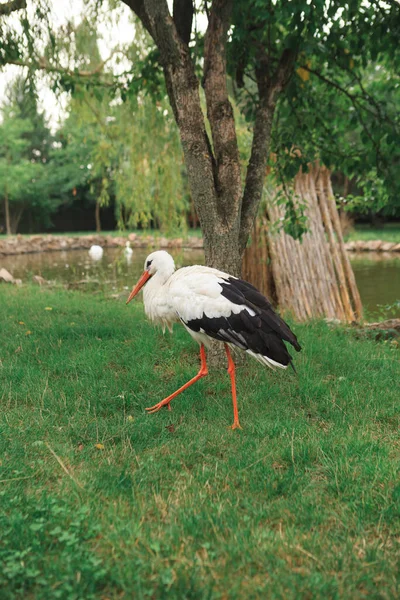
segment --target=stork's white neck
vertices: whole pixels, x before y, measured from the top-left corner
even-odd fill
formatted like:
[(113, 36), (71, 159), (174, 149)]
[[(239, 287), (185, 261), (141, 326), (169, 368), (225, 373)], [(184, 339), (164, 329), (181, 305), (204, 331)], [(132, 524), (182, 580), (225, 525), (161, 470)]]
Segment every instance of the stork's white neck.
[(143, 290), (144, 304), (147, 309), (146, 305), (153, 300), (157, 295), (160, 302), (162, 297), (164, 292), (163, 288), (175, 270), (175, 266), (173, 261), (164, 263), (149, 280), (146, 284)]
[(163, 329), (167, 326), (170, 328), (172, 322), (176, 320), (175, 312), (169, 301), (168, 292), (168, 281), (175, 271), (175, 267), (172, 261), (172, 265), (163, 265), (163, 268), (158, 270), (149, 280), (143, 288), (143, 296), (145, 311), (147, 315), (151, 320), (161, 322)]

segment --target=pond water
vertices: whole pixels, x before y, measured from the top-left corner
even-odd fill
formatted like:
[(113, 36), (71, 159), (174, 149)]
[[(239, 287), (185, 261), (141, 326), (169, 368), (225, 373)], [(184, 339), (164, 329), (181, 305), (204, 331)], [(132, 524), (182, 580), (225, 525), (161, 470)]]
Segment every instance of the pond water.
[(367, 314), (375, 315), (382, 314), (382, 307), (392, 306), (397, 303), (397, 308), (393, 308), (387, 316), (400, 317), (400, 255), (395, 253), (383, 253), (368, 252), (350, 255), (351, 262), (355, 275), (356, 280), (360, 293), (364, 309)]
[[(135, 249), (130, 261), (125, 257), (123, 248), (104, 249), (103, 258), (97, 262), (90, 259), (87, 250), (77, 250), (19, 255), (0, 257), (0, 266), (10, 271), (14, 277), (27, 281), (34, 275), (40, 275), (48, 280), (69, 284), (73, 287), (114, 293), (119, 293), (132, 288), (142, 271), (145, 258), (149, 252), (147, 249)], [(364, 307), (369, 315), (377, 315), (382, 312), (381, 306), (392, 305), (400, 300), (400, 256), (369, 252), (350, 256)], [(203, 252), (199, 250), (180, 250), (171, 250), (178, 267), (204, 262)], [(400, 306), (392, 316), (400, 316)]]
[[(131, 289), (143, 271), (144, 261), (151, 250), (145, 249), (134, 249), (132, 257), (125, 257), (124, 248), (105, 248), (103, 256), (100, 260), (96, 261), (90, 258), (87, 250), (72, 250), (24, 254), (0, 257), (0, 267), (6, 268), (14, 277), (26, 281), (31, 279), (33, 275), (39, 275), (48, 280), (59, 283), (66, 283), (73, 287), (92, 290), (94, 288), (113, 292), (120, 292), (125, 289)], [(169, 251), (173, 256), (178, 267), (204, 262), (203, 250), (191, 250), (173, 249)]]

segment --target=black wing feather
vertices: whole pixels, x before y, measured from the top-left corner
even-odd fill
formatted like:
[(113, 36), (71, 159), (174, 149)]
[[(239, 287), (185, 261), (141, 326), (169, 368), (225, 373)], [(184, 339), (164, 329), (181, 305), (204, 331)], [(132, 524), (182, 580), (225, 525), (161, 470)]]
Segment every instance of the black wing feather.
[(202, 331), (210, 337), (223, 342), (233, 344), (244, 350), (250, 350), (254, 353), (270, 359), (285, 366), (292, 363), (292, 359), (283, 341), (291, 343), (298, 352), (301, 348), (296, 337), (282, 318), (276, 314), (270, 302), (253, 286), (247, 282), (230, 276), (220, 284), (222, 288), (221, 294), (234, 304), (241, 305), (249, 308), (253, 314), (243, 308), (238, 314), (231, 313), (230, 317), (207, 317), (204, 313), (200, 319), (194, 319), (183, 323), (194, 332)]
[(243, 304), (251, 309), (258, 314), (267, 327), (281, 336), (282, 339), (292, 344), (297, 351), (301, 351), (301, 347), (298, 342), (297, 338), (286, 323), (274, 310), (268, 299), (249, 283), (243, 280), (231, 277), (225, 280), (227, 282), (221, 284), (223, 289), (222, 294), (228, 299), (236, 304)]

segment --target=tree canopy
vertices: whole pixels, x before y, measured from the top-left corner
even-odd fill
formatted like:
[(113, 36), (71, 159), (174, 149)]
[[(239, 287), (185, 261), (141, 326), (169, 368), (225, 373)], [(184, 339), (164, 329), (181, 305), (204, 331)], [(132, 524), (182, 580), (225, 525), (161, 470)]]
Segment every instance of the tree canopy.
[[(67, 22), (60, 30), (53, 25), (47, 0), (34, 3), (13, 1), (2, 7), (0, 64), (17, 64), (47, 74), (53, 88), (67, 90), (73, 95), (89, 93), (110, 117), (111, 104), (121, 101), (128, 105), (124, 122), (133, 122), (132, 100), (145, 127), (155, 126), (159, 134), (156, 141), (145, 134), (138, 145), (139, 135), (128, 128), (123, 143), (106, 153), (110, 162), (98, 176), (104, 183), (103, 193), (113, 170), (115, 190), (128, 199), (127, 189), (138, 191), (128, 213), (133, 216), (154, 214), (152, 210), (145, 212), (138, 199), (157, 205), (159, 192), (154, 192), (163, 170), (171, 177), (158, 187), (171, 197), (180, 186), (172, 183), (179, 170), (167, 149), (160, 172), (160, 149), (173, 140), (174, 157), (177, 139), (164, 98), (168, 96), (182, 144), (189, 186), (203, 229), (207, 262), (225, 265), (229, 253), (233, 258), (232, 271), (237, 269), (263, 193), (267, 159), (273, 150), (275, 175), (283, 182), (314, 159), (341, 172), (354, 182), (353, 206), (386, 208), (399, 196), (394, 172), (399, 159), (398, 87), (400, 8), (394, 0), (365, 3), (360, 0), (347, 2), (312, 0), (298, 2), (254, 0), (247, 1), (209, 0), (198, 5), (190, 0), (174, 0), (171, 12), (166, 0), (127, 0), (123, 3), (89, 2), (85, 8), (85, 31)], [(103, 19), (120, 12), (125, 3), (140, 22), (130, 44), (115, 43), (106, 59), (96, 55), (96, 30), (100, 14)], [(247, 148), (246, 160), (239, 151), (237, 120), (233, 119), (235, 104), (247, 120), (250, 136), (240, 150)], [(143, 177), (140, 192), (137, 178), (132, 177), (132, 164), (143, 174), (152, 172), (150, 178)], [(298, 218), (288, 199), (289, 224)], [(204, 104), (199, 89), (200, 84), (204, 92)], [(110, 159), (115, 150), (116, 164)], [(202, 17), (206, 25), (198, 28)]]
[(0, 197), (3, 201), (7, 233), (16, 233), (19, 222), (25, 210), (29, 209), (31, 217), (45, 223), (51, 213), (58, 206), (49, 199), (48, 191), (49, 181), (46, 176), (45, 165), (48, 159), (51, 135), (44, 122), (43, 115), (38, 112), (35, 94), (28, 93), (29, 81), (21, 77), (16, 79), (9, 91), (8, 98), (1, 110), (2, 118), (0, 125)]

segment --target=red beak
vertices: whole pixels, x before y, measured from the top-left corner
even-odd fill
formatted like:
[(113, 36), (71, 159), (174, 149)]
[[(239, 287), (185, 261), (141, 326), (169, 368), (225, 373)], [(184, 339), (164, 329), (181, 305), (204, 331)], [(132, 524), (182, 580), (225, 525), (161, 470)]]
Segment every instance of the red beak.
[(149, 272), (147, 270), (145, 271), (144, 271), (142, 275), (138, 281), (136, 285), (132, 290), (130, 294), (126, 303), (127, 304), (138, 294), (141, 289), (151, 276)]

